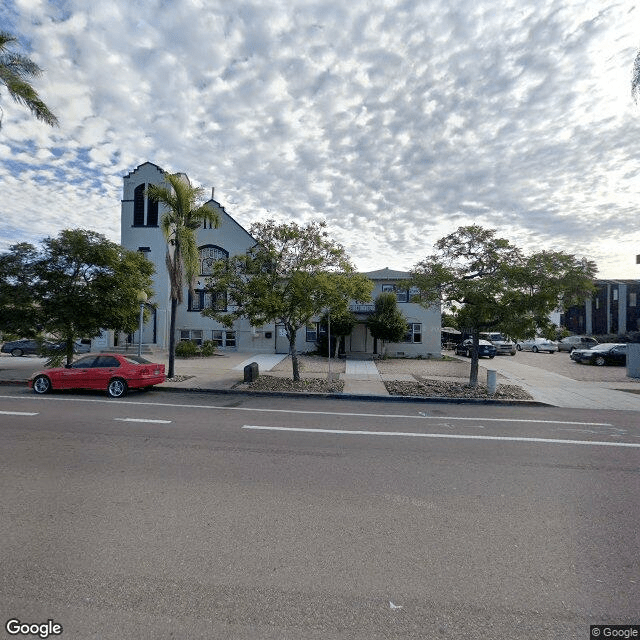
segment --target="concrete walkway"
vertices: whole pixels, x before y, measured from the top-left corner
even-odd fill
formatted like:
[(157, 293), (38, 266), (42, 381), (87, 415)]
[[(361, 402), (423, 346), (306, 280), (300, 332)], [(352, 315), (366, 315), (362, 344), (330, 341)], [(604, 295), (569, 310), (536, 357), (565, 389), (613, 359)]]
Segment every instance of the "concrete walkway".
[[(529, 392), (535, 400), (559, 407), (590, 409), (606, 409), (640, 411), (640, 393), (633, 393), (611, 389), (606, 382), (602, 384), (576, 380), (532, 366), (523, 364), (512, 358), (496, 358), (489, 364), (481, 366), (488, 370), (495, 370), (510, 382), (523, 388)], [(620, 383), (620, 387), (634, 387), (633, 383)], [(640, 383), (635, 383), (635, 387), (640, 391)]]
[(375, 395), (388, 396), (389, 394), (382, 380), (382, 378), (373, 360), (369, 359), (365, 359), (361, 360), (357, 359), (347, 358), (346, 362), (345, 373), (343, 374), (344, 384), (343, 393), (355, 395)]

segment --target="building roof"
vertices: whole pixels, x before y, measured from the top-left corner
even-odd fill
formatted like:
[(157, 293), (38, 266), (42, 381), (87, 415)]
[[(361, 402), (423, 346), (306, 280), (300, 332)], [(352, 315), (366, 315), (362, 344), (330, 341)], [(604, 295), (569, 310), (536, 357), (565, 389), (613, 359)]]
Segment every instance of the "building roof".
[(362, 273), (367, 277), (372, 280), (393, 280), (410, 279), (411, 277), (410, 273), (406, 271), (393, 270), (386, 267), (386, 268), (369, 272)]

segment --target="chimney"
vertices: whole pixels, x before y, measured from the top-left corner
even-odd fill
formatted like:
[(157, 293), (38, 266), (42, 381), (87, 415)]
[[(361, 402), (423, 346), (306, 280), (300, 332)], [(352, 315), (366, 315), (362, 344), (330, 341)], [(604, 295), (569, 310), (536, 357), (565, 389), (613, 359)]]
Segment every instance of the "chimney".
[(216, 188), (212, 187), (211, 194), (211, 199), (214, 200), (214, 195), (215, 189)]

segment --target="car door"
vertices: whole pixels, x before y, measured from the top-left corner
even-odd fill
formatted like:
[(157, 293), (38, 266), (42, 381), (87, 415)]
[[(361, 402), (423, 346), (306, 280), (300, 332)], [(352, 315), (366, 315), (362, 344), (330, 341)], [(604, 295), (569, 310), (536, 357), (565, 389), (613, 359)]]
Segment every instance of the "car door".
[(59, 387), (64, 389), (81, 388), (91, 388), (92, 372), (92, 368), (96, 358), (95, 354), (81, 358), (60, 372)]
[(115, 357), (110, 355), (101, 355), (96, 358), (96, 361), (93, 366), (93, 389), (107, 390), (108, 383), (118, 371), (121, 365), (119, 360)]
[(609, 358), (610, 363), (617, 364), (626, 364), (626, 346), (619, 346), (612, 348), (609, 354)]

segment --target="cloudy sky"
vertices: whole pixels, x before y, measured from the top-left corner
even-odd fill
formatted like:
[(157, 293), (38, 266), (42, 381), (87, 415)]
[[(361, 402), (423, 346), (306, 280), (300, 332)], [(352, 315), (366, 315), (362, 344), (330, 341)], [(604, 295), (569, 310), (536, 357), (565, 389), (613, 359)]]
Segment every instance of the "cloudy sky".
[(633, 61), (640, 44), (640, 7), (632, 0), (212, 0), (5, 0), (0, 6), (0, 27), (17, 35), (24, 51), (46, 71), (34, 85), (61, 122), (56, 130), (34, 120), (0, 88), (0, 104), (4, 113), (0, 138), (0, 251), (17, 241), (36, 241), (70, 227), (92, 228), (119, 242), (122, 177), (147, 160), (169, 171), (182, 171), (209, 192), (244, 226), (268, 217), (303, 222), (322, 217), (361, 271), (385, 267), (408, 269), (432, 251), (432, 243), (462, 225), (476, 223), (493, 228), (527, 250), (558, 248), (597, 260), (600, 278), (640, 278), (640, 215), (640, 109), (629, 92)]

